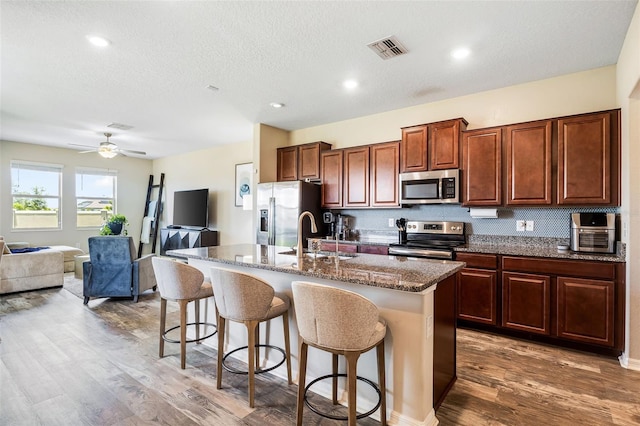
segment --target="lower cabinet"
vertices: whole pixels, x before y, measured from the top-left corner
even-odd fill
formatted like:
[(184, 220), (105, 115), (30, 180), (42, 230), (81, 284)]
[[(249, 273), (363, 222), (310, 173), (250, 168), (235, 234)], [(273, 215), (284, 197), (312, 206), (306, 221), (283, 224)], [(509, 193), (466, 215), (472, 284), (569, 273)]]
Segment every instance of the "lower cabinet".
[(528, 274), (504, 272), (502, 276), (502, 327), (546, 335), (550, 335), (550, 306), (551, 278), (547, 276)]
[(457, 278), (457, 319), (461, 324), (496, 331), (510, 331), (524, 338), (537, 336), (545, 342), (573, 346), (579, 349), (596, 351), (601, 350), (613, 354), (619, 354), (624, 348), (625, 276), (623, 263), (521, 257), (463, 253), (459, 253), (456, 259), (467, 263), (467, 267), (459, 272)]

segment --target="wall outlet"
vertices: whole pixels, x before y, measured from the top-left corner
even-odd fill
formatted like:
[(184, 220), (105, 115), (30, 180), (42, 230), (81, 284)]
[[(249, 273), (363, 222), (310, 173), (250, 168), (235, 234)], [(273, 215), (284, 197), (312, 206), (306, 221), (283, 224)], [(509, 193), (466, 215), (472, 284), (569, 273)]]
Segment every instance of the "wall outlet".
[(526, 229), (527, 221), (523, 220), (517, 220), (516, 223), (516, 231), (519, 232), (524, 232)]
[(395, 220), (393, 218), (389, 218), (388, 221), (388, 226), (391, 227), (395, 227)]
[(526, 231), (534, 231), (534, 221), (532, 221), (528, 220), (527, 222), (526, 220)]

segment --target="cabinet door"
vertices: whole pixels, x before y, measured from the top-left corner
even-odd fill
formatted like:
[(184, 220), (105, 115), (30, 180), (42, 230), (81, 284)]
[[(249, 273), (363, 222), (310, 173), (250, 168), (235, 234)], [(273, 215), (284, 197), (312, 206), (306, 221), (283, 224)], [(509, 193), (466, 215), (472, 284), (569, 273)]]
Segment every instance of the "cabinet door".
[(611, 132), (610, 113), (601, 113), (562, 119), (558, 120), (558, 204), (571, 205), (600, 204), (609, 204), (611, 200)]
[(400, 142), (386, 143), (371, 145), (370, 150), (371, 159), (370, 168), (370, 178), (371, 182), (370, 198), (372, 207), (399, 207), (398, 189), (399, 157)]
[[(338, 251), (345, 253), (356, 253), (358, 250), (358, 246), (355, 244), (350, 244), (338, 243)], [(335, 252), (336, 248), (335, 241), (322, 241), (320, 244), (320, 250), (328, 252)]]
[(551, 121), (545, 121), (509, 126), (506, 129), (507, 170), (508, 174), (506, 205), (537, 205), (552, 204), (552, 174)]
[(369, 206), (369, 152), (370, 154), (369, 146), (344, 149), (344, 180), (343, 207), (365, 207)]
[(329, 149), (331, 145), (323, 142), (317, 142), (298, 146), (298, 180), (316, 180), (320, 179), (320, 152)]
[(550, 296), (551, 280), (549, 276), (504, 272), (502, 280), (502, 327), (539, 334), (550, 335)]
[(388, 253), (388, 247), (386, 246), (374, 245), (359, 245), (358, 248), (358, 252), (361, 253), (376, 254), (387, 255)]
[(321, 191), (322, 207), (329, 208), (337, 208), (342, 207), (343, 187), (343, 150), (331, 150), (321, 152), (320, 162), (321, 176)]
[(492, 325), (497, 325), (496, 293), (497, 277), (497, 272), (494, 271), (470, 268), (465, 268), (457, 274), (457, 318)]
[(580, 342), (602, 345), (610, 347), (614, 345), (614, 310), (615, 306), (614, 297), (615, 284), (611, 281), (607, 281), (562, 277), (557, 277), (557, 299), (558, 337)]
[(424, 171), (428, 170), (427, 151), (427, 142), (428, 130), (427, 125), (421, 125), (402, 129), (401, 153), (400, 160), (400, 173)]
[(502, 128), (495, 128), (463, 132), (463, 206), (498, 206), (502, 203), (501, 170), (501, 158)]
[(428, 142), (429, 150), (429, 166), (430, 170), (447, 169), (452, 169), (459, 168), (459, 137), (461, 129), (461, 120), (454, 120), (444, 122), (429, 124), (429, 138)]
[(297, 171), (298, 163), (298, 147), (293, 147), (277, 148), (277, 181), (293, 181), (298, 180), (298, 175)]

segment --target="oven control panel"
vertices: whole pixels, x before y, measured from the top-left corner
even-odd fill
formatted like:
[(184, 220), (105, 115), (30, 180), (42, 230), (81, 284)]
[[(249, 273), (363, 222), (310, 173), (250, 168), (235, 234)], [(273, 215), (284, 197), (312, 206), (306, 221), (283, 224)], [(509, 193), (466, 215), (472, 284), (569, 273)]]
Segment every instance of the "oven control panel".
[(406, 232), (409, 234), (445, 234), (464, 235), (464, 222), (440, 222), (418, 221), (407, 221), (406, 226)]

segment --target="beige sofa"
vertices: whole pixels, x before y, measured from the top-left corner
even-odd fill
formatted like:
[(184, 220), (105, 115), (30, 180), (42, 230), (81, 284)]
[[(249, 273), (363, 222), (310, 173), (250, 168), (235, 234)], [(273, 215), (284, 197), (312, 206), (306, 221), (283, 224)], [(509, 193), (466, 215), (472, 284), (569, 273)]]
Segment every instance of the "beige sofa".
[(0, 258), (0, 294), (11, 293), (45, 288), (62, 286), (64, 282), (64, 255), (62, 251), (56, 250), (51, 248), (41, 250), (36, 252), (22, 253), (9, 253), (5, 250), (3, 255)]
[[(64, 256), (64, 272), (73, 272), (75, 269), (75, 255), (85, 255), (84, 251), (78, 248), (68, 246), (60, 245), (56, 245), (54, 246), (48, 246), (50, 250), (54, 250), (62, 252)], [(27, 248), (31, 246), (28, 242), (5, 242), (8, 248), (12, 250), (15, 249)]]

